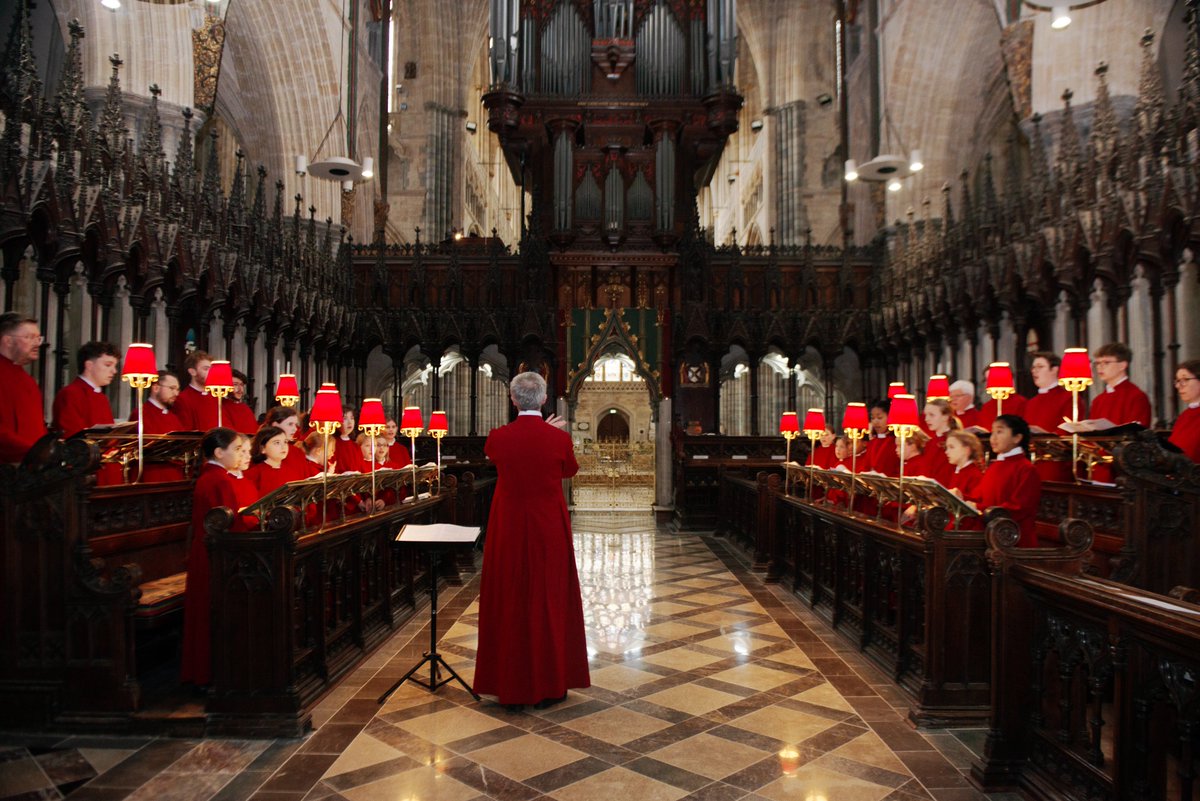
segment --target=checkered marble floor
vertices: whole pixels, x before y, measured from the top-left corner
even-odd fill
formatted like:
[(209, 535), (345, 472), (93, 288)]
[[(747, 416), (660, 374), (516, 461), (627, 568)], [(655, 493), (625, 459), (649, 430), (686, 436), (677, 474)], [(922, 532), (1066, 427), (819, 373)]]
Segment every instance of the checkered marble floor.
[[(26, 748), (0, 749), (0, 798), (57, 798), (62, 790), (74, 790), (70, 798), (199, 801), (251, 798), (284, 801), (408, 801), (425, 800), (696, 801), (875, 801), (984, 799), (964, 778), (983, 735), (979, 730), (919, 732), (905, 724), (906, 697), (780, 588), (765, 586), (719, 539), (657, 531), (650, 515), (576, 513), (574, 527), (594, 685), (549, 709), (512, 712), (487, 699), (479, 703), (453, 684), (434, 694), (405, 683), (381, 708), (374, 700), (421, 657), (429, 633), (418, 620), (409, 625), (319, 705), (314, 714), (317, 731), (303, 742), (189, 741), (111, 742), (110, 764), (93, 766), (91, 780), (33, 794), (39, 758), (72, 751), (69, 741), (39, 755)], [(477, 635), (477, 577), (463, 588), (443, 594), (441, 652), (466, 680), (472, 680)], [(94, 743), (75, 752), (103, 764), (108, 752)], [(22, 785), (5, 779), (5, 764), (24, 766)]]

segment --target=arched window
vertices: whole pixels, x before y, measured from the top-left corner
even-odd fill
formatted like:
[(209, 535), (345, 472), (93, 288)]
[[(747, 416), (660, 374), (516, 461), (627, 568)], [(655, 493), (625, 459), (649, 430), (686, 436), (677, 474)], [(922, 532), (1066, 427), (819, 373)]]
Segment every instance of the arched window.
[(596, 360), (592, 374), (583, 380), (587, 382), (644, 382), (643, 378), (637, 373), (635, 364), (629, 356), (625, 354), (614, 353), (607, 355)]

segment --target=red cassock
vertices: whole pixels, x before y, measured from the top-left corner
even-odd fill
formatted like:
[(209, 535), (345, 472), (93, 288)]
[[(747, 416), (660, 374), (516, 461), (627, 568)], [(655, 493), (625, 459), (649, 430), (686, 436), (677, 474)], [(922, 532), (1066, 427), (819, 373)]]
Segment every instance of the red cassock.
[[(236, 511), (239, 505), (234, 486), (234, 478), (224, 467), (210, 462), (202, 466), (194, 490), (191, 531), (184, 602), (184, 635), (183, 639), (181, 680), (201, 687), (211, 682), (211, 593), (210, 566), (203, 522), (209, 510), (220, 507), (226, 507)], [(234, 530), (242, 530), (241, 520), (235, 517)]]
[(284, 460), (277, 469), (265, 461), (252, 464), (245, 476), (254, 486), (257, 492), (256, 500), (290, 481), (300, 478)]
[(213, 396), (198, 390), (189, 383), (180, 392), (173, 406), (173, 411), (185, 427), (185, 430), (206, 432), (218, 425), (217, 399)]
[(896, 452), (896, 444), (894, 436), (890, 434), (873, 435), (867, 444), (867, 464), (858, 466), (860, 471), (872, 471), (894, 477), (899, 475), (899, 458)]
[(1040, 392), (1029, 400), (1026, 405), (1024, 417), (1031, 427), (1036, 426), (1050, 433), (1063, 433), (1059, 428), (1065, 418), (1070, 419), (1073, 411), (1072, 394), (1060, 386), (1054, 386), (1044, 392)]
[(984, 473), (976, 463), (969, 463), (961, 468), (955, 468), (948, 485), (952, 489), (957, 489), (961, 492), (964, 499), (972, 501), (978, 504), (981, 498), (980, 487)]
[(813, 453), (813, 465), (818, 468), (829, 469), (836, 465), (837, 461), (835, 448), (831, 445), (827, 447), (818, 442)]
[(1092, 401), (1089, 413), (1089, 420), (1107, 419), (1116, 425), (1136, 423), (1148, 428), (1151, 423), (1151, 406), (1148, 396), (1128, 378), (1113, 387), (1106, 387)]
[[(176, 415), (169, 409), (164, 409), (146, 400), (142, 406), (141, 414), (144, 418), (143, 432), (147, 435), (163, 435), (186, 429)], [(142, 481), (149, 483), (183, 480), (185, 475), (180, 465), (160, 463), (148, 463), (142, 472)], [(129, 420), (136, 421), (139, 415), (134, 411)]]
[(362, 457), (361, 447), (354, 441), (339, 436), (333, 439), (334, 447), (334, 457), (336, 461), (336, 473), (342, 473), (352, 471), (362, 472), (370, 469), (370, 465)]
[(972, 406), (961, 413), (955, 414), (964, 429), (969, 429), (976, 426), (981, 426), (980, 419), (980, 410), (974, 406)]
[(1191, 405), (1183, 411), (1175, 421), (1169, 441), (1178, 447), (1194, 462), (1200, 463), (1200, 405)]
[(560, 480), (574, 476), (578, 469), (570, 436), (534, 415), (521, 415), (513, 422), (490, 432), (484, 451), (498, 468), (498, 480), (489, 516), (481, 582), (478, 649), (473, 688), (480, 694), (496, 695), (503, 704), (530, 704), (564, 695), (568, 689), (590, 687), (583, 613), (570, 522)]
[[(398, 460), (402, 458), (406, 460), (406, 464), (411, 464), (411, 456), (406, 445), (402, 444), (398, 437), (392, 444), (388, 446), (389, 456), (389, 460)], [(400, 455), (402, 451), (403, 456)]]
[(990, 432), (994, 420), (1001, 413), (1019, 416), (1026, 419), (1027, 399), (1019, 394), (1015, 394), (1003, 401), (1002, 410), (998, 410), (997, 400), (991, 399), (981, 408), (977, 417), (977, 425)]
[(243, 402), (230, 399), (225, 399), (222, 403), (222, 421), (225, 427), (231, 428), (238, 432), (253, 436), (258, 431), (259, 427), (256, 416), (251, 408)]
[(947, 437), (946, 433), (932, 437), (926, 445), (922, 454), (926, 477), (934, 479), (946, 486), (950, 485), (954, 468), (949, 462), (945, 452)]
[(6, 357), (0, 355), (0, 385), (5, 391), (0, 392), (0, 462), (20, 462), (35, 442), (46, 434), (42, 392), (29, 373)]
[(1035, 547), (1037, 543), (1036, 524), (1041, 492), (1041, 478), (1026, 455), (1022, 454), (993, 460), (986, 471), (979, 486), (979, 507), (981, 511), (994, 507), (1006, 509), (1020, 527), (1019, 547)]
[(106, 395), (94, 388), (81, 377), (78, 377), (56, 394), (53, 406), (53, 427), (61, 431), (64, 438), (97, 425), (112, 425), (114, 421), (111, 406)]

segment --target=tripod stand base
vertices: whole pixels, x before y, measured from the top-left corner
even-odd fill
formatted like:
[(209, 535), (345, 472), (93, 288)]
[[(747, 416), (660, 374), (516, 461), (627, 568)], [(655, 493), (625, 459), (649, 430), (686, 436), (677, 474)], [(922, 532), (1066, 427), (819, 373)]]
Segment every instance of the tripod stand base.
[[(431, 692), (435, 692), (441, 687), (455, 680), (478, 702), (481, 697), (455, 672), (439, 653), (435, 652), (426, 652), (421, 660), (383, 694), (379, 698), (377, 703), (381, 704), (406, 681), (410, 681), (423, 687)], [(430, 667), (430, 679), (426, 681), (416, 676), (417, 671), (428, 663)], [(444, 678), (439, 678), (439, 671), (442, 667), (449, 675)]]

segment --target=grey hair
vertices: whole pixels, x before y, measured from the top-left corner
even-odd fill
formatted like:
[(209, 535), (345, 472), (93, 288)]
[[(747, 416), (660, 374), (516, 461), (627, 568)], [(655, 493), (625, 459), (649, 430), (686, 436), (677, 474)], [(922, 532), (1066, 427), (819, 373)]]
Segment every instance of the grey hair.
[(535, 372), (524, 372), (515, 376), (510, 383), (510, 395), (517, 408), (522, 411), (538, 410), (547, 398), (547, 385), (545, 379), (539, 374)]
[(951, 391), (961, 391), (973, 397), (975, 393), (975, 386), (973, 382), (966, 380), (960, 379), (949, 385), (948, 389)]

